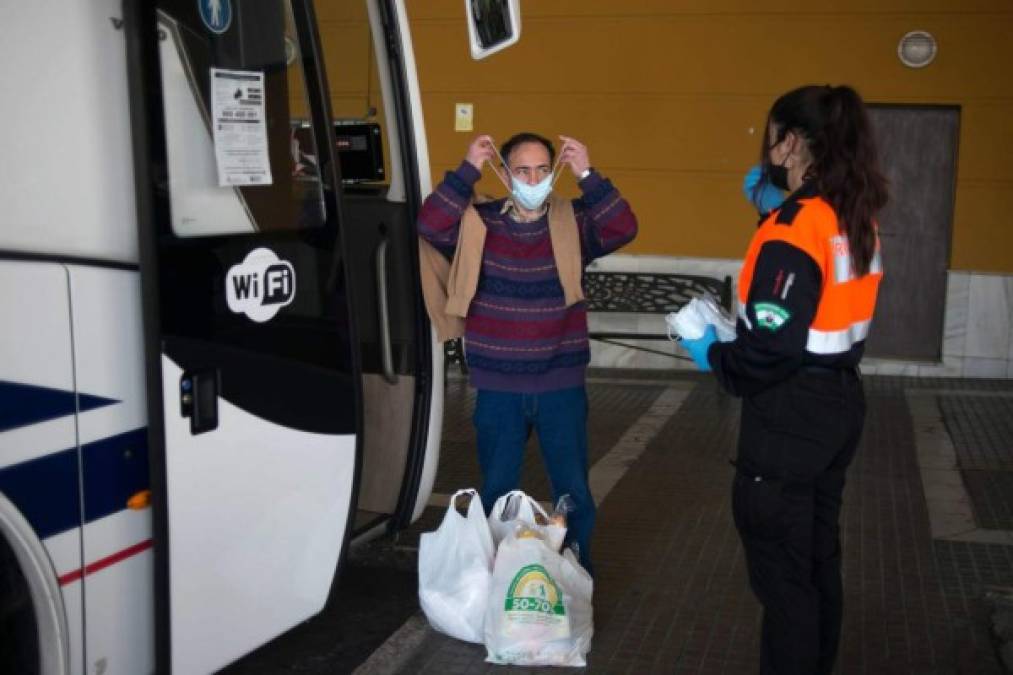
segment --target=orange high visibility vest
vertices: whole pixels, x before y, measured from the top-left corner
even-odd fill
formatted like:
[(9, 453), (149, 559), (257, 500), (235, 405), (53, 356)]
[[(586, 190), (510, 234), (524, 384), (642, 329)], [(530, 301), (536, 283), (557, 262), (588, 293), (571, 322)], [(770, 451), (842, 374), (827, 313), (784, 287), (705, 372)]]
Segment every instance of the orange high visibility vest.
[(808, 332), (806, 351), (818, 356), (831, 356), (846, 353), (857, 343), (866, 340), (875, 308), (879, 285), (883, 275), (878, 235), (874, 257), (870, 264), (869, 273), (859, 278), (853, 270), (847, 236), (840, 231), (836, 214), (823, 198), (816, 196), (798, 198), (799, 208), (789, 222), (778, 223), (779, 210), (773, 211), (756, 232), (747, 251), (739, 282), (740, 313), (750, 325), (745, 310), (757, 258), (762, 247), (767, 241), (783, 241), (803, 251), (813, 259), (821, 272), (822, 283), (817, 310)]

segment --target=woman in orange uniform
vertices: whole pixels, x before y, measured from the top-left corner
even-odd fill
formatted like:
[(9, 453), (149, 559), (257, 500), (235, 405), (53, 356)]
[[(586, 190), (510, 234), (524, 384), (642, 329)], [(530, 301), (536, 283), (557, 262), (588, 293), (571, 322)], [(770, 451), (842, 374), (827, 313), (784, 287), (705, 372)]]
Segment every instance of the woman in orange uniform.
[(711, 326), (701, 339), (683, 341), (701, 370), (713, 370), (724, 389), (743, 399), (733, 496), (733, 515), (745, 550), (751, 586), (763, 606), (761, 673), (831, 673), (836, 656), (842, 617), (841, 551), (838, 522), (845, 474), (857, 448), (865, 416), (865, 399), (858, 367), (875, 307), (882, 272), (875, 216), (887, 200), (885, 181), (878, 169), (874, 140), (863, 101), (851, 87), (807, 86), (783, 94), (770, 109), (763, 147), (761, 191), (770, 185), (790, 193), (781, 205), (764, 217), (748, 248), (739, 283), (739, 314), (735, 341), (719, 343)]

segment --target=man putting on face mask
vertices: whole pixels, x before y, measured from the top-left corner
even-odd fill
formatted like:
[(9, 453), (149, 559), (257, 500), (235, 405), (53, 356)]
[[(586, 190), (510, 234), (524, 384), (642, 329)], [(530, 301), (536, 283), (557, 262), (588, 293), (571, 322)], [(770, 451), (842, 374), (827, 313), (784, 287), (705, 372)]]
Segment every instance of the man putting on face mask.
[[(474, 418), (483, 482), (481, 496), (487, 511), (498, 497), (518, 486), (525, 445), (532, 430), (537, 432), (555, 500), (567, 493), (574, 499), (575, 511), (569, 517), (568, 542), (576, 545), (581, 563), (590, 571), (590, 540), (596, 510), (588, 486), (585, 373), (590, 357), (582, 278), (585, 265), (633, 240), (638, 224), (629, 206), (612, 184), (591, 167), (586, 146), (563, 135), (558, 161), (551, 141), (532, 133), (514, 135), (497, 151), (490, 136), (482, 134), (471, 143), (464, 161), (441, 182), (423, 204), (418, 219), (418, 234), (439, 253), (423, 245), (421, 255), (427, 308), (441, 340), (463, 335), (471, 384), (478, 390)], [(473, 203), (474, 185), (480, 178), (483, 163), (498, 160), (497, 175), (511, 193), (504, 199)], [(567, 164), (578, 181), (583, 196), (571, 201), (551, 193), (557, 171)]]

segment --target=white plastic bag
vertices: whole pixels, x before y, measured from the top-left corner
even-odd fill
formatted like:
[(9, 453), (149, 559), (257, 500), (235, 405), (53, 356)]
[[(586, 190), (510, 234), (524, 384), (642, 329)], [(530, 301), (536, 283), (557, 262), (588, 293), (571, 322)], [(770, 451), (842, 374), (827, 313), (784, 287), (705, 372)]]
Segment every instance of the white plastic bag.
[(668, 329), (669, 338), (675, 341), (682, 339), (697, 339), (702, 336), (708, 324), (714, 325), (718, 339), (722, 342), (729, 342), (735, 340), (735, 322), (720, 306), (710, 294), (705, 293), (699, 297), (694, 297), (677, 312), (669, 313), (665, 318)]
[(522, 523), (541, 533), (554, 551), (558, 551), (561, 547), (566, 534), (565, 517), (559, 518), (550, 517), (538, 502), (521, 490), (513, 490), (497, 499), (490, 513), (488, 521), (495, 547), (513, 530), (518, 522)]
[(487, 661), (492, 663), (531, 666), (585, 666), (593, 634), (592, 603), (593, 581), (568, 549), (561, 555), (550, 548), (539, 533), (522, 525), (517, 525), (517, 529), (506, 536), (499, 546), (493, 574), (492, 589), (485, 622), (485, 643), (487, 650)]
[[(484, 639), (484, 621), (490, 590), (494, 553), (494, 548), (480, 497), (474, 489), (458, 491), (453, 495), (443, 520), (436, 531), (421, 534), (419, 552), (419, 598), (421, 607), (432, 626), (436, 629), (455, 638), (471, 642), (482, 643)], [(456, 508), (457, 497), (470, 493), (471, 498), (466, 517), (461, 515)]]

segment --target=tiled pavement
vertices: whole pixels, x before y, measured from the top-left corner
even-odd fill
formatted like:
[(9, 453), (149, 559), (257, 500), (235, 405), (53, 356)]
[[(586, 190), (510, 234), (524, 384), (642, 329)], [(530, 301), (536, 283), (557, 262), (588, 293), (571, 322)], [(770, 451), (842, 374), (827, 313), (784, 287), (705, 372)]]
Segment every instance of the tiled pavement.
[[(734, 453), (739, 402), (721, 393), (711, 379), (693, 375), (673, 375), (667, 380), (656, 375), (641, 383), (595, 381), (589, 386), (592, 463), (608, 451), (623, 432), (669, 386), (695, 384), (688, 397), (601, 503), (595, 539), (595, 635), (588, 671), (596, 673), (756, 673), (760, 610), (747, 586), (742, 554), (729, 510), (730, 456)], [(850, 470), (842, 521), (846, 606), (838, 673), (1001, 673), (990, 638), (983, 593), (989, 586), (1013, 586), (1013, 546), (933, 540), (905, 395), (906, 388), (940, 390), (937, 398), (955, 447), (980, 528), (1010, 528), (1010, 479), (1013, 463), (1013, 382), (870, 377), (866, 379), (869, 413), (862, 445)], [(447, 389), (445, 435), (437, 492), (478, 483), (470, 418), (473, 395), (460, 379), (450, 379)], [(484, 664), (484, 647), (459, 642), (428, 630), (419, 646), (402, 657), (398, 673), (560, 672), (555, 669), (506, 668)], [(523, 486), (544, 500), (549, 495), (540, 462), (530, 457)], [(435, 527), (442, 510), (432, 507), (401, 543), (412, 546), (419, 532)]]
[(1013, 397), (985, 397), (954, 394), (939, 396), (939, 403), (946, 426), (953, 441), (962, 473), (978, 524), (985, 529), (1013, 530)]

